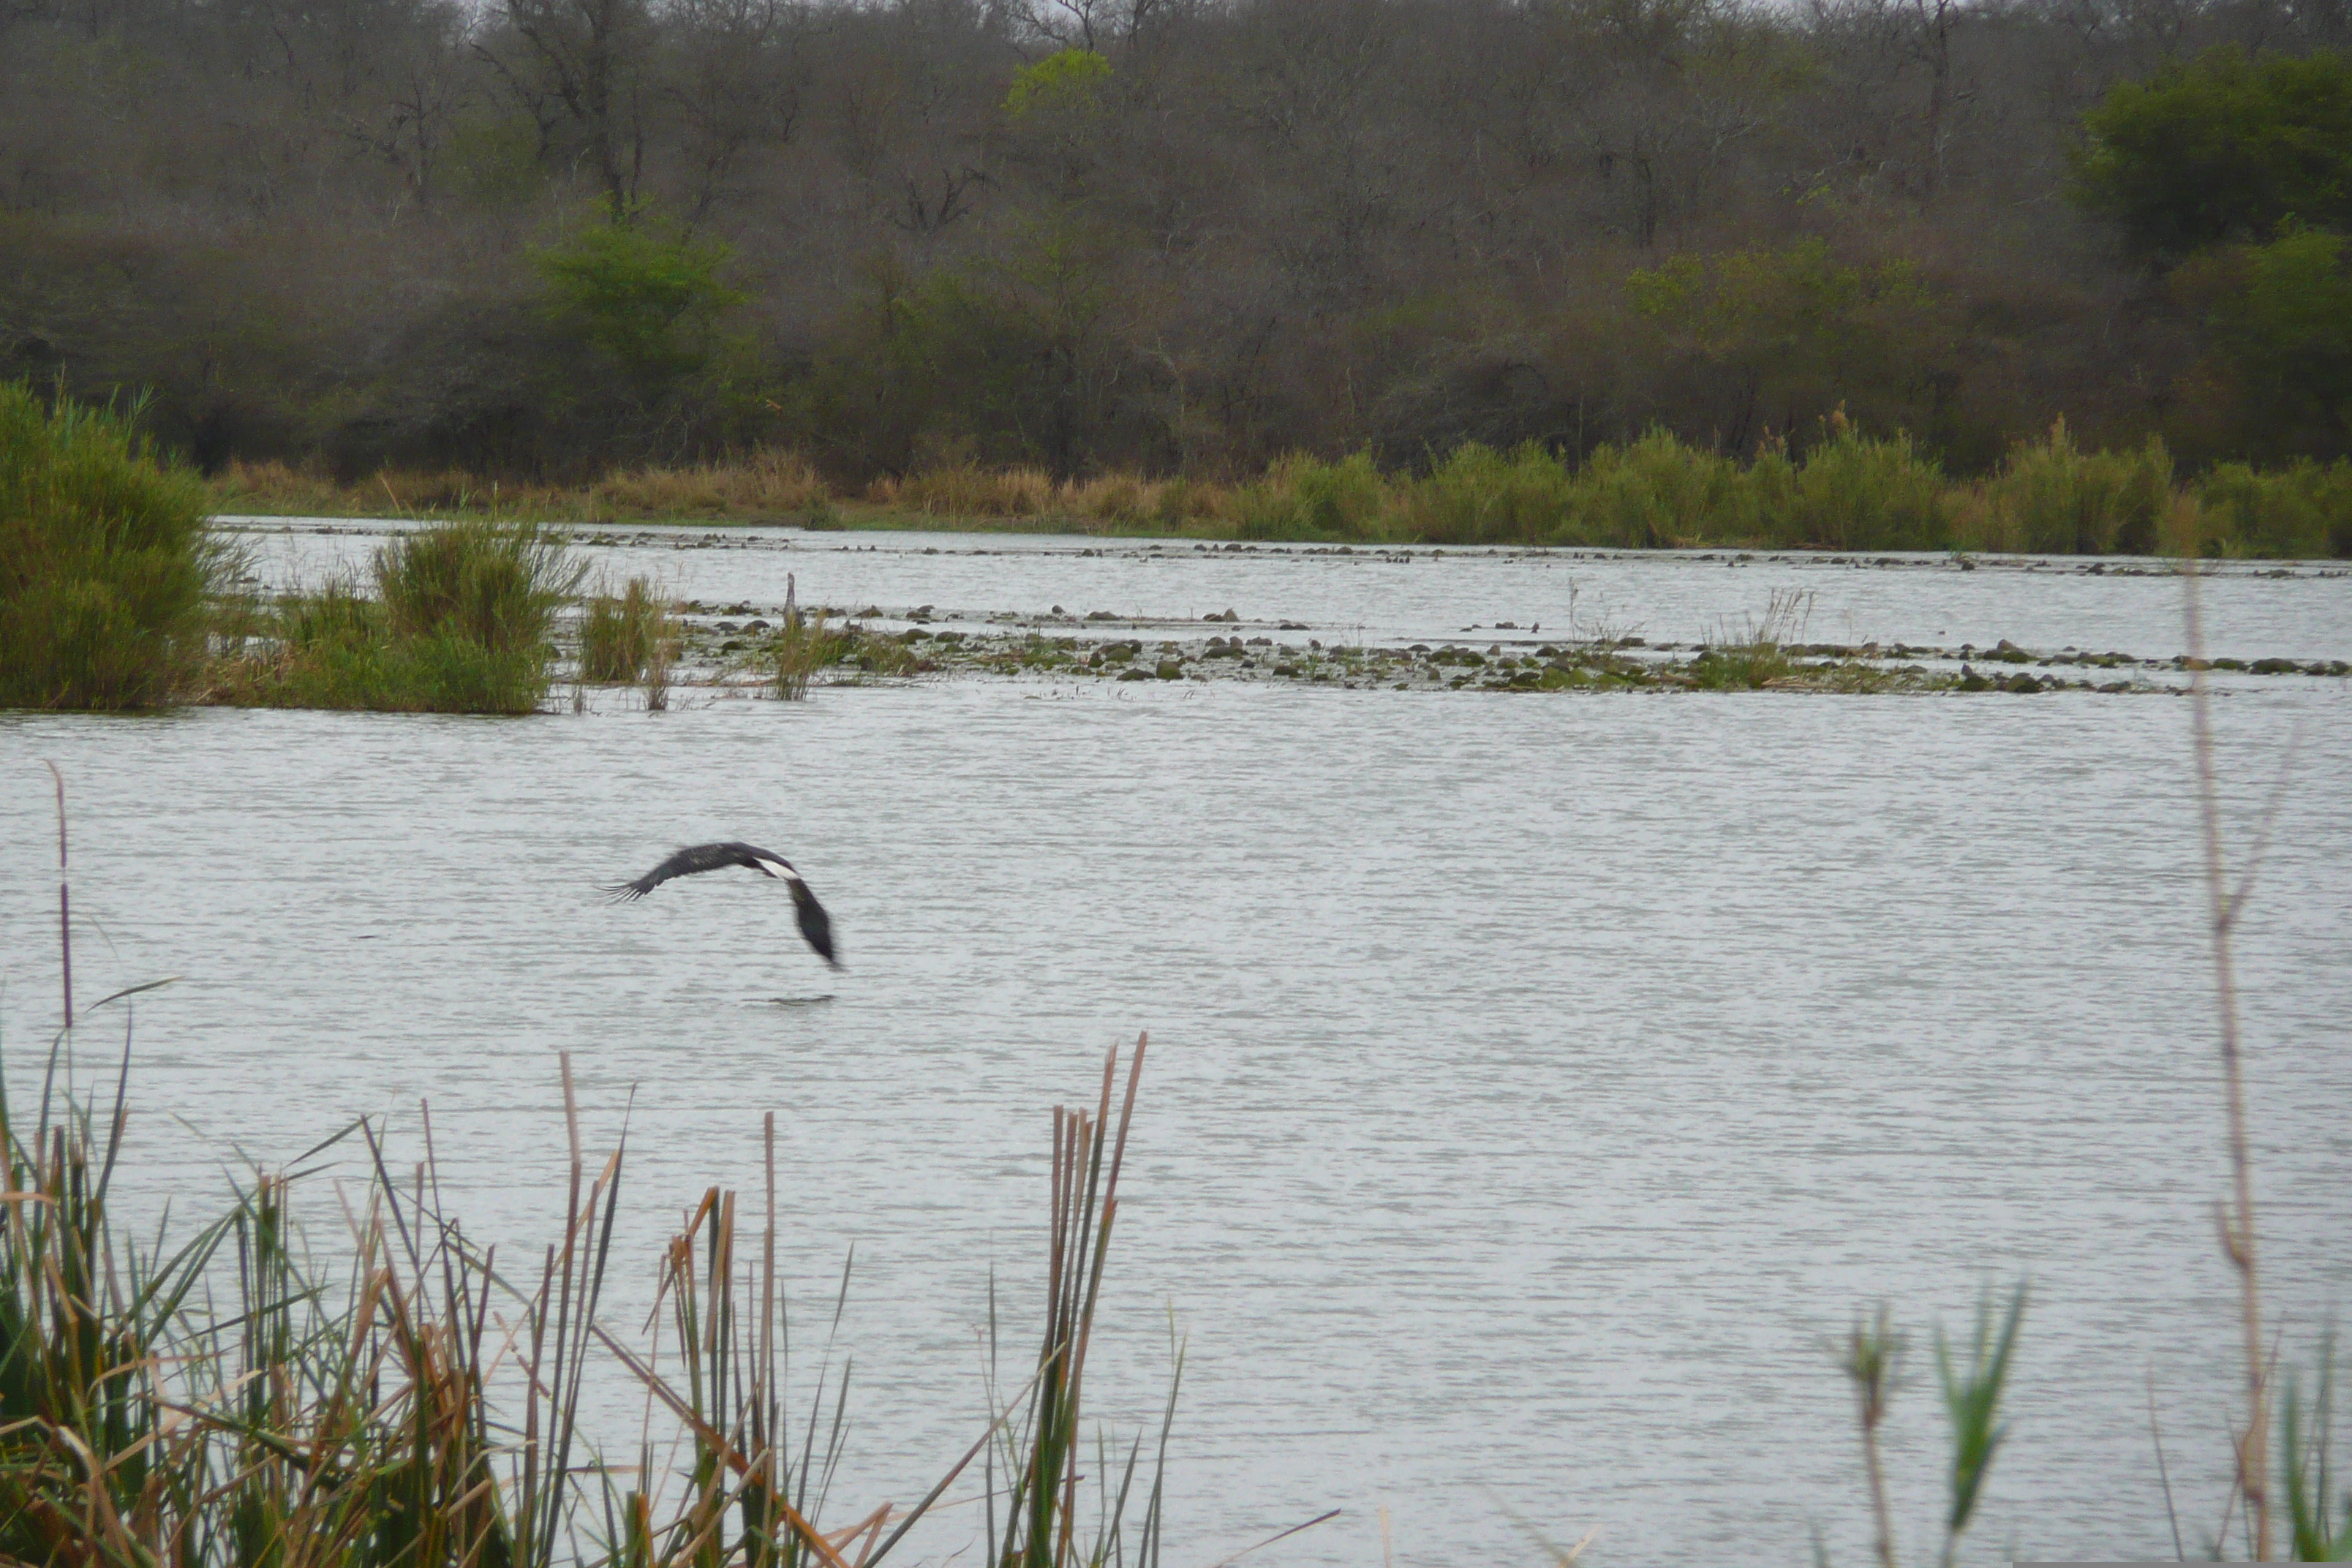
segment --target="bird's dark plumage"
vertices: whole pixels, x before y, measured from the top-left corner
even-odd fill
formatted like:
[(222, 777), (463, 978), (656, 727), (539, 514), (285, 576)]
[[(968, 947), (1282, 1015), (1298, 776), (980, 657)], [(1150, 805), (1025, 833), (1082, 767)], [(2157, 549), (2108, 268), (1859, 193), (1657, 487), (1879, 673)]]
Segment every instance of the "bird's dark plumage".
[(604, 889), (616, 900), (630, 901), (642, 898), (672, 879), (734, 867), (750, 868), (764, 876), (786, 879), (794, 905), (799, 929), (806, 942), (829, 963), (837, 968), (828, 914), (788, 860), (772, 852), (741, 842), (721, 842), (680, 848), (640, 879)]

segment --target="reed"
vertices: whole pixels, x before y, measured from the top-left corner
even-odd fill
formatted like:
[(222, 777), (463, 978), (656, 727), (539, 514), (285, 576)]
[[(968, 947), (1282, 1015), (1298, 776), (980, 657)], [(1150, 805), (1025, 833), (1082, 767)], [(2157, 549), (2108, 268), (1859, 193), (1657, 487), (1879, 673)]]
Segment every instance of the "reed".
[(639, 519), (688, 518), (769, 520), (821, 504), (831, 493), (821, 475), (795, 452), (761, 447), (720, 460), (681, 467), (650, 467), (614, 470), (583, 484), (564, 484), (498, 478), (461, 469), (383, 469), (351, 481), (339, 480), (316, 464), (289, 464), (280, 461), (232, 461), (209, 486), (215, 510), (226, 513), (273, 515), (382, 515), (388, 502), (396, 515), (446, 520), (538, 520), (597, 523)]
[(1475, 544), (1556, 538), (1575, 516), (1576, 488), (1571, 469), (1538, 444), (1528, 442), (1504, 453), (1477, 443), (1464, 444), (1433, 468), (1425, 481), (1410, 487), (1401, 504), (1402, 531), (1424, 542)]
[(572, 560), (562, 541), (532, 522), (507, 526), (479, 521), (462, 521), (409, 532), (376, 551), (373, 563), (374, 584), (394, 636), (407, 637), (454, 636), (494, 653), (543, 646), (556, 610), (575, 594), (587, 567)]
[(2244, 1054), (2234, 951), (2236, 926), (2252, 886), (2253, 868), (2234, 879), (2230, 870), (2221, 819), (2219, 778), (2214, 754), (2200, 590), (2204, 570), (2193, 561), (2183, 575), (2190, 690), (2192, 752), (2210, 949), (2216, 985), (2217, 1037), (2225, 1092), (2224, 1113), (2231, 1180), (2230, 1202), (2216, 1210), (2222, 1251), (2239, 1281), (2246, 1405), (2244, 1426), (2236, 1432), (2238, 1490), (2253, 1528), (2255, 1561), (2269, 1561), (2273, 1541), (2269, 1453), (2270, 1376), (2263, 1335), (2252, 1158), (2247, 1129)]
[(804, 618), (797, 604), (795, 574), (788, 574), (786, 602), (772, 654), (774, 687), (780, 700), (803, 701), (815, 671), (836, 657), (836, 648), (823, 631), (821, 619), (814, 627)]
[(1360, 452), (1334, 463), (1303, 453), (1277, 458), (1260, 480), (1239, 488), (1233, 503), (1233, 534), (1239, 539), (1370, 540), (1385, 536), (1395, 490), (1367, 453)]
[(646, 711), (653, 712), (667, 710), (669, 704), (673, 673), (680, 644), (674, 622), (665, 610), (650, 638), (639, 682), (644, 691)]
[(1017, 467), (992, 470), (967, 463), (944, 466), (905, 477), (882, 477), (867, 488), (866, 499), (886, 506), (935, 517), (1032, 518), (1059, 510), (1060, 492), (1051, 475), (1037, 468)]
[(580, 671), (583, 680), (604, 684), (628, 684), (649, 679), (658, 670), (665, 689), (677, 631), (668, 605), (656, 597), (648, 578), (635, 575), (627, 582), (621, 595), (599, 594), (589, 598), (583, 609), (580, 629)]
[(0, 383), (0, 707), (131, 710), (173, 702), (197, 675), (205, 658), (208, 599), (228, 574), (229, 554), (204, 527), (205, 492), (193, 476), (162, 463), (136, 427), (136, 405), (126, 414), (84, 406), (61, 396), (47, 406), (25, 383)]
[(1848, 1338), (1843, 1370), (1854, 1388), (1857, 1402), (1856, 1415), (1863, 1447), (1874, 1529), (1874, 1552), (1882, 1568), (1895, 1568), (1896, 1557), (1878, 1434), (1886, 1415), (1904, 1349), (1903, 1341), (1892, 1331), (1890, 1308), (1881, 1302), (1870, 1319), (1857, 1318)]
[[(1786, 496), (1763, 510), (1762, 526), (1772, 542), (1833, 550), (1940, 551), (1952, 543), (1949, 511), (1952, 491), (1936, 462), (1902, 432), (1889, 437), (1874, 437), (1848, 425), (1842, 413), (1832, 416), (1824, 438), (1806, 449)], [(1770, 464), (1760, 460), (1750, 472), (1751, 481), (1770, 473)]]
[(2201, 521), (2193, 531), (2193, 553), (2296, 559), (2352, 557), (2352, 459), (2340, 458), (2326, 465), (2305, 458), (2282, 468), (2264, 470), (2242, 463), (2220, 464), (2189, 487)]
[(584, 517), (590, 521), (670, 517), (711, 518), (740, 517), (775, 518), (804, 510), (830, 500), (831, 489), (811, 463), (790, 449), (760, 448), (723, 461), (673, 468), (643, 468), (608, 474), (587, 488)]
[(1627, 446), (1598, 447), (1570, 482), (1566, 520), (1556, 537), (1559, 542), (1618, 548), (1664, 548), (1754, 532), (1739, 465), (1725, 456), (1685, 443), (1667, 432), (1654, 430)]

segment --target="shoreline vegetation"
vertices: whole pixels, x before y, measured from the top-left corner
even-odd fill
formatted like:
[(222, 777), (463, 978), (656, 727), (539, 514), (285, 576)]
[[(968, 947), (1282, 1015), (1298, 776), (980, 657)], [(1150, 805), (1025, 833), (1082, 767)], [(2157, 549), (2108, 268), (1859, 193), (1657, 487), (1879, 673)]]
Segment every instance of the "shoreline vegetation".
[[(184, 702), (213, 705), (522, 715), (541, 710), (567, 675), (580, 711), (589, 685), (640, 687), (648, 710), (667, 707), (673, 684), (754, 685), (794, 701), (812, 685), (952, 671), (1133, 680), (1229, 678), (1444, 690), (1767, 689), (1849, 693), (2177, 689), (2152, 678), (2188, 665), (2075, 649), (1860, 647), (1806, 640), (1810, 596), (1791, 595), (1690, 647), (1656, 646), (1600, 623), (1440, 646), (1297, 647), (1224, 612), (1217, 636), (1091, 613), (994, 616), (986, 629), (930, 628), (929, 605), (907, 611), (904, 629), (877, 629), (880, 608), (803, 614), (790, 594), (772, 623), (745, 603), (746, 624), (668, 601), (644, 577), (584, 592), (589, 567), (559, 529), (522, 513), (559, 509), (545, 498), (456, 489), (439, 498), (459, 514), (392, 537), (361, 571), (271, 597), (240, 592), (231, 536), (206, 524), (205, 488), (153, 452), (130, 417), (0, 384), (0, 706), (132, 710)], [(993, 506), (1150, 507), (1234, 535), (1367, 541), (1402, 534), (1471, 542), (1538, 535), (1554, 543), (1689, 542), (1665, 527), (1686, 517), (1716, 529), (1850, 549), (1959, 549), (1956, 519), (1997, 520), (2001, 539), (2092, 552), (2174, 545), (2242, 554), (2249, 540), (2308, 545), (2339, 528), (2335, 487), (2352, 499), (2352, 463), (2205, 479), (2210, 494), (2246, 501), (2237, 510), (2176, 484), (2159, 445), (2126, 457), (2080, 452), (2059, 426), (1977, 489), (1949, 487), (1907, 442), (1874, 440), (1842, 426), (1797, 462), (1768, 450), (1745, 468), (1660, 434), (1575, 471), (1533, 447), (1507, 455), (1465, 447), (1426, 477), (1384, 475), (1362, 456), (1334, 464), (1300, 458), (1252, 486), (1098, 485), (1073, 489), (1005, 476), (909, 481), (887, 492), (890, 505), (942, 505), (960, 517)], [(843, 517), (811, 467), (780, 458), (652, 480), (614, 494), (745, 507), (794, 500), (820, 527)], [(2344, 664), (2263, 658), (2242, 667), (2252, 675), (2345, 676)], [(2215, 517), (2254, 519), (2244, 529), (2220, 529)], [(280, 483), (310, 510), (321, 498)]]
[(1769, 443), (1744, 462), (1658, 429), (1623, 447), (1601, 446), (1579, 464), (1533, 443), (1505, 450), (1465, 443), (1419, 472), (1380, 467), (1370, 455), (1285, 457), (1255, 477), (1218, 479), (1120, 473), (1059, 481), (1043, 468), (954, 465), (843, 487), (798, 453), (769, 449), (693, 467), (624, 468), (579, 485), (517, 485), (468, 473), (385, 470), (354, 483), (281, 462), (232, 462), (207, 487), (213, 511), (226, 515), (407, 518), (601, 524), (655, 521), (789, 525), (812, 529), (1009, 530), (1221, 541), (2168, 555), (2297, 559), (2352, 558), (2352, 459), (2266, 467), (2226, 462), (2184, 477), (2159, 440), (2124, 453), (2080, 447), (2062, 421), (2035, 440), (2016, 442), (1989, 476), (1959, 479), (1908, 437), (1874, 437), (1832, 414), (1819, 439), (1800, 454)]

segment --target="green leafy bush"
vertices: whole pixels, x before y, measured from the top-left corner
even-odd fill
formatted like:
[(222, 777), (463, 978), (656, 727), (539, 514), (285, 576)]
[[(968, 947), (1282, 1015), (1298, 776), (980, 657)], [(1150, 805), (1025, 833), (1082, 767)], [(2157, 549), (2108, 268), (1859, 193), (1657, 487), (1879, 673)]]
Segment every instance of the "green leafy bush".
[(207, 596), (223, 572), (224, 555), (205, 531), (205, 492), (194, 477), (159, 463), (127, 417), (63, 401), (47, 408), (25, 384), (0, 384), (0, 706), (58, 709), (138, 710), (173, 701), (200, 668), (205, 650)]
[(2344, 236), (2290, 226), (2269, 244), (2218, 247), (2186, 262), (2171, 278), (2172, 293), (2205, 319), (2213, 350), (2208, 372), (2224, 393), (2231, 421), (2229, 445), (2240, 453), (2326, 456), (2352, 449), (2352, 242)]
[(1475, 442), (1455, 448), (1423, 482), (1411, 486), (1402, 509), (1412, 537), (1430, 542), (1473, 543), (1546, 539), (1559, 531), (1570, 517), (1575, 486), (1570, 469), (1538, 444), (1530, 441), (1505, 453)]
[(2328, 465), (2305, 458), (2284, 469), (2262, 470), (2242, 463), (2220, 464), (2192, 485), (2207, 551), (2293, 559), (2352, 557), (2352, 460), (2341, 459)]
[(1045, 108), (1092, 108), (1101, 88), (1114, 73), (1110, 62), (1100, 53), (1086, 48), (1070, 47), (1059, 50), (1032, 65), (1017, 68), (1003, 106), (1009, 117), (1018, 120)]
[(698, 239), (674, 222), (635, 213), (623, 221), (585, 226), (560, 244), (540, 250), (532, 258), (545, 286), (544, 310), (551, 321), (608, 356), (624, 374), (643, 384), (662, 384), (705, 369), (719, 350), (718, 319), (744, 297), (719, 279), (732, 252), (721, 242)]
[(1655, 428), (1630, 446), (1597, 447), (1575, 479), (1572, 519), (1563, 542), (1629, 548), (1654, 548), (1742, 536), (1752, 524), (1738, 464), (1721, 454), (1684, 442), (1667, 431)]
[(1996, 536), (1984, 542), (1999, 548), (2039, 553), (2156, 553), (2160, 530), (2174, 496), (2172, 460), (2160, 440), (2153, 437), (2138, 452), (2084, 452), (2076, 446), (2061, 420), (2041, 444), (2013, 447), (1986, 489)]

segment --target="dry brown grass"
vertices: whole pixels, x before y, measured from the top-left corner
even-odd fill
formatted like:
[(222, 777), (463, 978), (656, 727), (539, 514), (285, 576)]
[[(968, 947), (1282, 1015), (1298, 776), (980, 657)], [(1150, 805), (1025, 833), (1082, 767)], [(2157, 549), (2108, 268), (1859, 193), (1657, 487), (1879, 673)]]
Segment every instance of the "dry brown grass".
[(1049, 515), (1062, 510), (1060, 489), (1045, 470), (1026, 467), (990, 470), (968, 463), (936, 468), (906, 478), (879, 478), (867, 488), (866, 499), (877, 503), (940, 517), (1031, 517)]
[(287, 515), (448, 517), (476, 515), (586, 522), (684, 518), (754, 521), (807, 510), (830, 499), (830, 489), (813, 466), (793, 451), (761, 450), (725, 462), (617, 471), (585, 486), (513, 483), (461, 469), (423, 470), (385, 468), (362, 481), (340, 484), (321, 468), (274, 461), (234, 463), (211, 484), (215, 504), (222, 511)]
[(868, 486), (864, 498), (871, 504), (940, 518), (1049, 519), (1076, 525), (1088, 531), (1183, 530), (1226, 522), (1237, 513), (1234, 494), (1227, 486), (1182, 479), (1156, 479), (1131, 472), (1116, 472), (1085, 479), (1057, 481), (1043, 469), (1028, 467), (992, 470), (964, 463), (901, 478), (885, 477)]
[(674, 468), (643, 468), (607, 476), (588, 489), (594, 511), (605, 517), (739, 517), (801, 511), (832, 498), (830, 487), (808, 460), (790, 450), (763, 449), (730, 462)]

